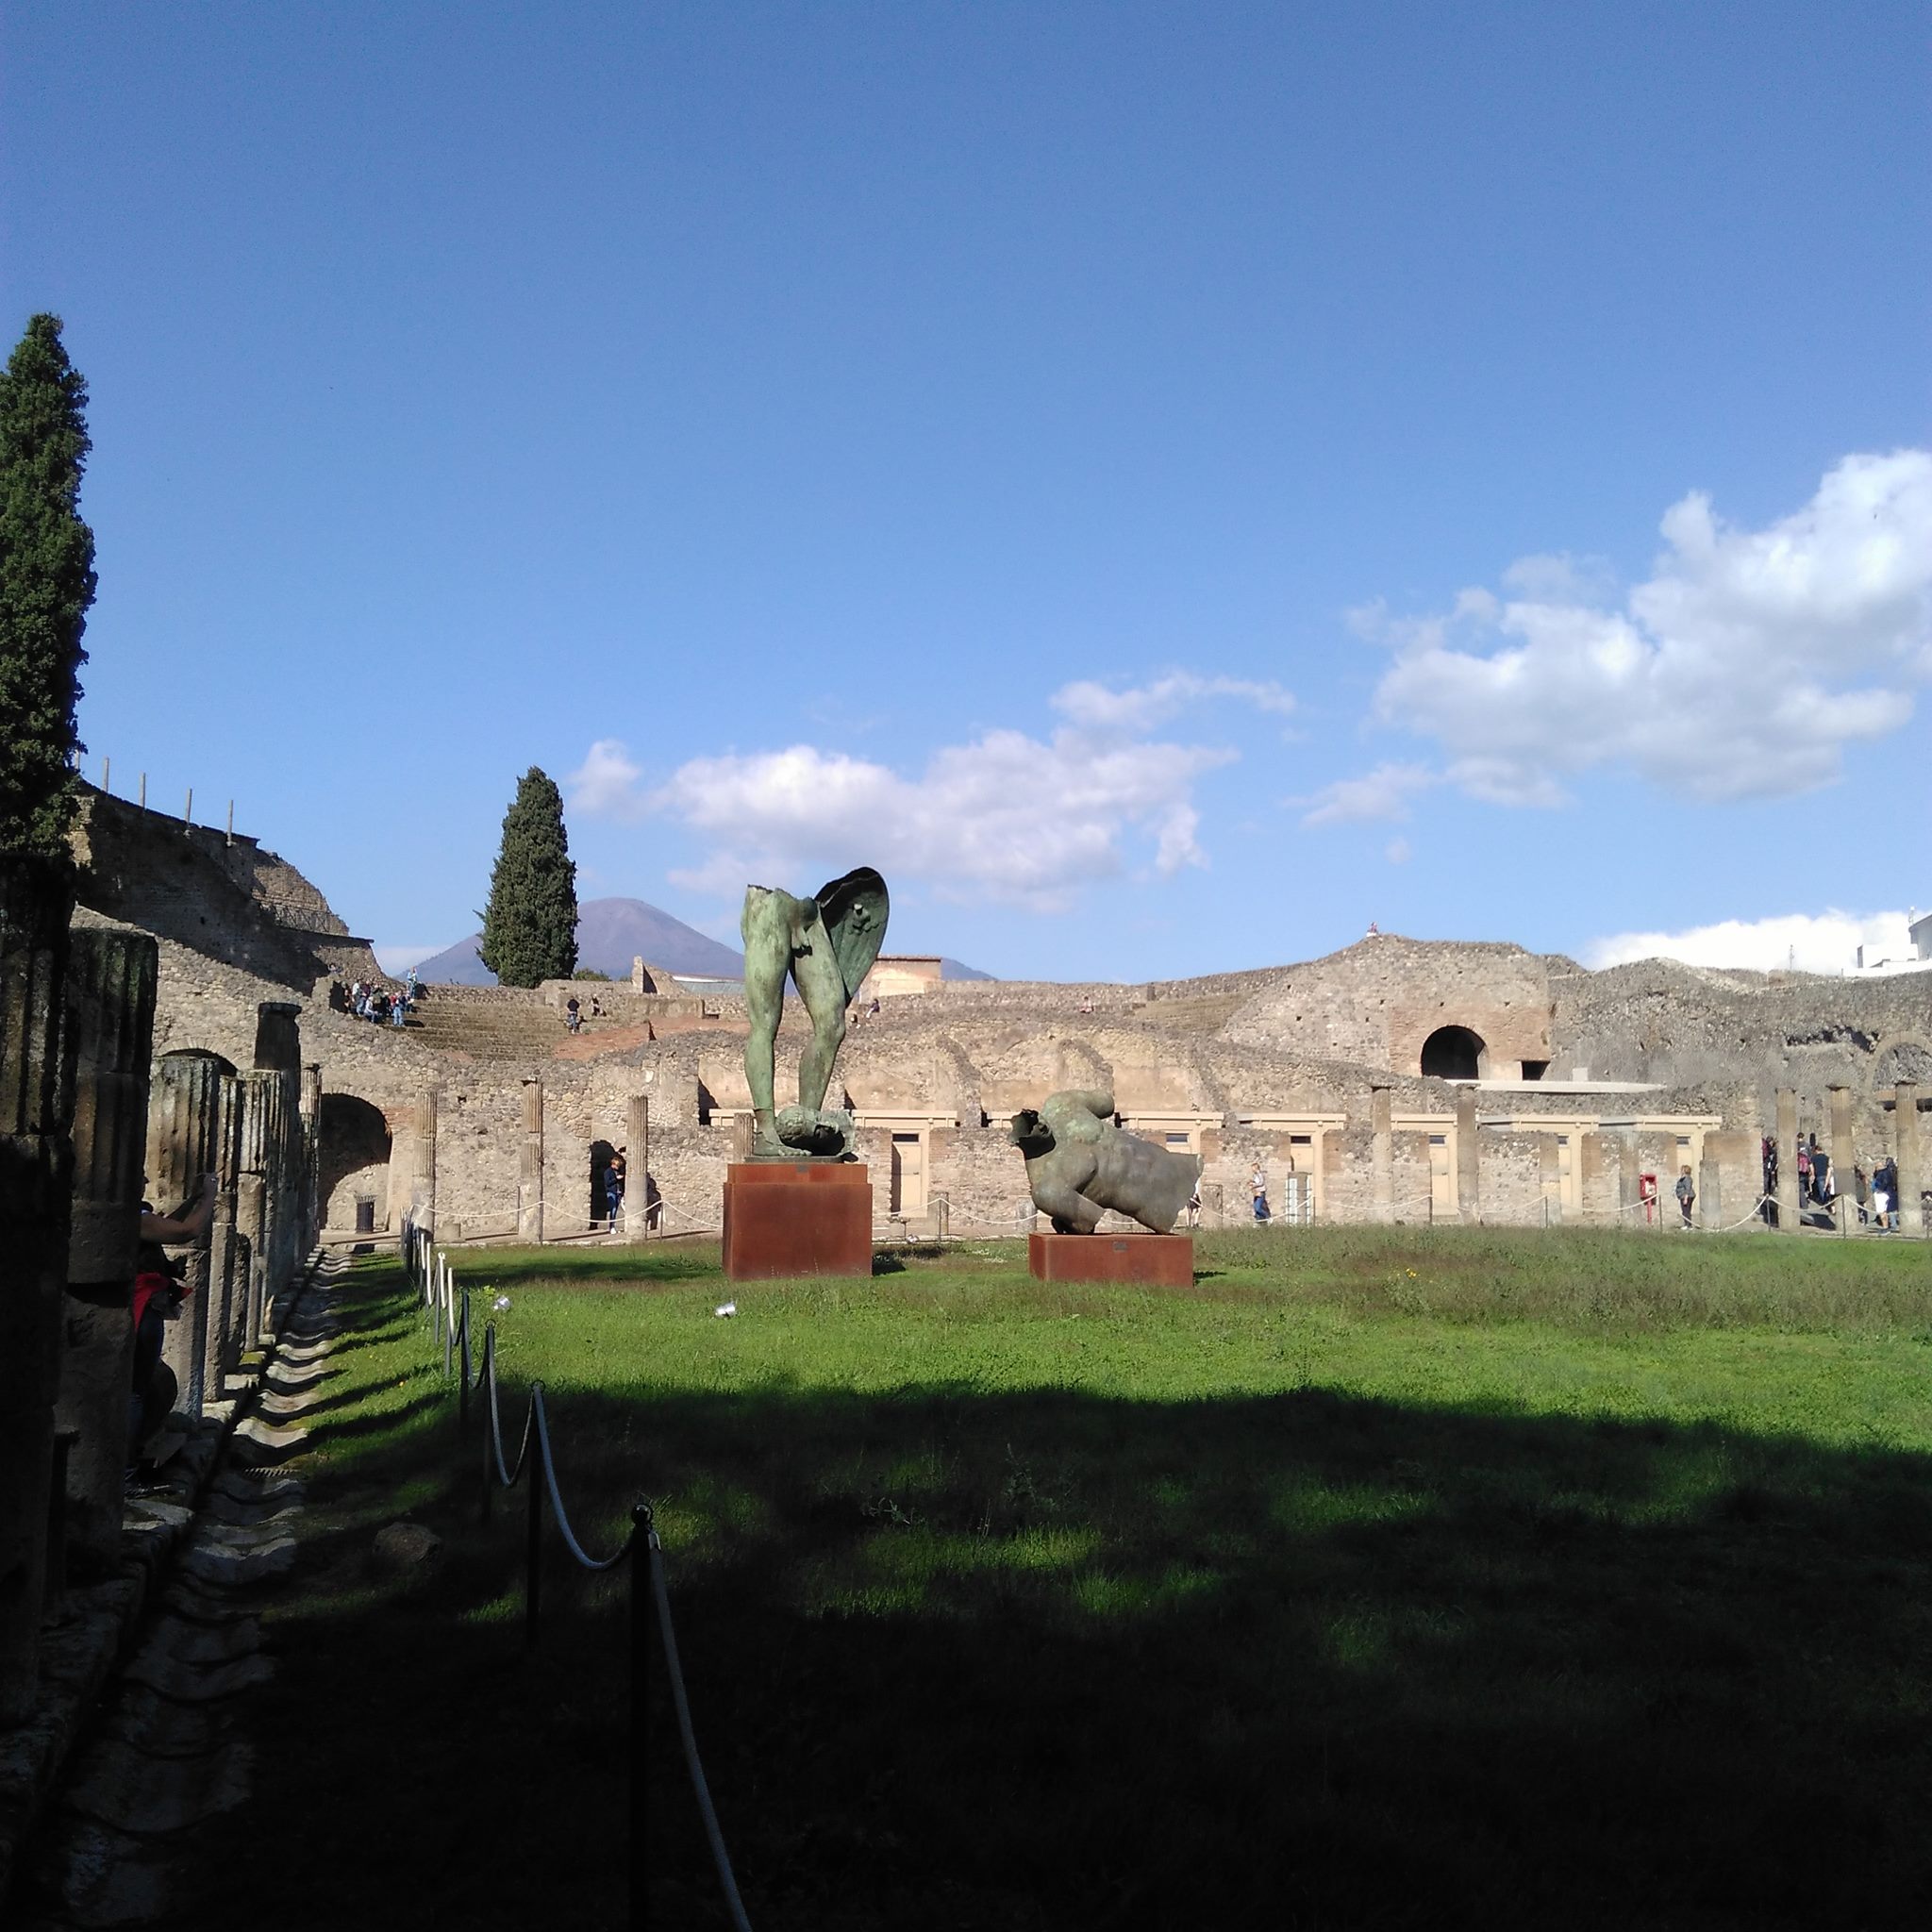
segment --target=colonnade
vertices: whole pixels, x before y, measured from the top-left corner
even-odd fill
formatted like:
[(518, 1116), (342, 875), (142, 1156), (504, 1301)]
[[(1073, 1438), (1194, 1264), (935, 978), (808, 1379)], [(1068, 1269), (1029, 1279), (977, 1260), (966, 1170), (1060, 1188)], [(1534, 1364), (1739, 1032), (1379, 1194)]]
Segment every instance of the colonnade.
[(164, 1355), (180, 1385), (175, 1414), (190, 1427), (225, 1412), (228, 1381), (272, 1324), (316, 1235), (320, 1069), (300, 1062), (299, 1005), (270, 1001), (258, 1008), (253, 1066), (242, 1071), (213, 1053), (172, 1052), (151, 1062), (158, 951), (153, 937), (120, 925), (73, 925), (72, 884), (60, 870), (18, 858), (0, 860), (0, 1191), (8, 1205), (8, 1267), (0, 1281), (0, 1724), (21, 1718), (35, 1694), (40, 1632), (67, 1583), (110, 1574), (120, 1560), (125, 1475), (132, 1452), (133, 1298), (143, 1199), (164, 1216), (200, 1197), (206, 1174), (217, 1177), (212, 1218), (185, 1256), (183, 1311), (170, 1325)]

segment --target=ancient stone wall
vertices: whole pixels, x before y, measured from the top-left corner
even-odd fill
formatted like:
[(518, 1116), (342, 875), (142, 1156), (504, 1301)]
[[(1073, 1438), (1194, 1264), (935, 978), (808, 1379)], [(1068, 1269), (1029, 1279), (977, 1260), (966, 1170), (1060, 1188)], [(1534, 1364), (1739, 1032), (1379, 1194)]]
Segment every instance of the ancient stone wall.
[(1524, 1063), (1550, 1060), (1551, 998), (1546, 960), (1508, 945), (1418, 941), (1389, 935), (1364, 940), (1325, 958), (1287, 970), (1246, 1002), (1224, 1025), (1222, 1037), (1233, 1042), (1415, 1075), (1421, 1074), (1424, 1044), (1440, 1028), (1457, 1025), (1476, 1035), (1485, 1048), (1484, 1078), (1518, 1077)]
[(1672, 961), (1647, 960), (1597, 972), (1553, 978), (1555, 1071), (1580, 1063), (1596, 1078), (1649, 1081), (1678, 1089), (1724, 1089), (1748, 1092), (1768, 1122), (1776, 1087), (1795, 1087), (1807, 1127), (1824, 1115), (1828, 1087), (1844, 1082), (1857, 1093), (1860, 1136), (1880, 1137), (1879, 1110), (1898, 1080), (1932, 1076), (1932, 972), (1872, 979), (1707, 972)]

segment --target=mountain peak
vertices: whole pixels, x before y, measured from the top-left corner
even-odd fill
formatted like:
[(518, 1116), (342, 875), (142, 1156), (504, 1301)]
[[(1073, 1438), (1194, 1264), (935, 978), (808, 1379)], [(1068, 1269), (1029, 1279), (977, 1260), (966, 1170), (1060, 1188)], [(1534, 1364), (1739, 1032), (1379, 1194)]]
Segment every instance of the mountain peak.
[[(627, 981), (636, 956), (675, 974), (730, 978), (742, 974), (742, 956), (659, 908), (634, 898), (611, 897), (580, 902), (577, 930), (578, 965)], [(418, 964), (417, 973), (424, 981), (473, 985), (494, 985), (495, 979), (476, 955), (481, 937), (478, 931)]]

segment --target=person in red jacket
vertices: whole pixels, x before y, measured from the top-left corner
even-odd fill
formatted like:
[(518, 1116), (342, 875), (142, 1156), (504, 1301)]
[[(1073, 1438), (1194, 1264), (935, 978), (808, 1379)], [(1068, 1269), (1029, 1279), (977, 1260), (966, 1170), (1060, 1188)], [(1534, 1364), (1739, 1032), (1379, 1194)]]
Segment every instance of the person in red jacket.
[(205, 1175), (199, 1199), (172, 1216), (158, 1215), (143, 1202), (132, 1304), (135, 1342), (129, 1424), (129, 1481), (134, 1481), (142, 1451), (170, 1414), (178, 1388), (175, 1375), (161, 1359), (167, 1317), (180, 1303), (177, 1278), (163, 1247), (196, 1241), (209, 1224), (217, 1185), (213, 1173)]

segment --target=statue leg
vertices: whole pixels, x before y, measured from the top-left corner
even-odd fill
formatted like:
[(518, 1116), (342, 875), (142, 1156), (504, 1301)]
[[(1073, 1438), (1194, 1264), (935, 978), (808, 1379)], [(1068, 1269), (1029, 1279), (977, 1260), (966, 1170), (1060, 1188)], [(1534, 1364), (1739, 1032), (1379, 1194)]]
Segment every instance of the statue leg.
[(813, 1025), (812, 1041), (800, 1058), (799, 1105), (814, 1114), (822, 1108), (835, 1061), (845, 1035), (848, 993), (823, 920), (815, 916), (804, 934), (804, 942), (791, 961), (791, 973)]
[(782, 1008), (784, 980), (790, 965), (791, 923), (785, 895), (758, 886), (748, 889), (740, 928), (744, 941), (745, 991), (749, 1027), (744, 1052), (744, 1065), (755, 1118), (755, 1141), (775, 1142), (774, 1085), (774, 1044)]

